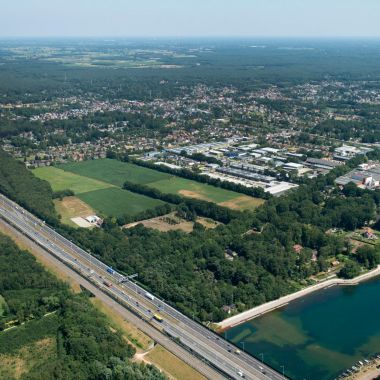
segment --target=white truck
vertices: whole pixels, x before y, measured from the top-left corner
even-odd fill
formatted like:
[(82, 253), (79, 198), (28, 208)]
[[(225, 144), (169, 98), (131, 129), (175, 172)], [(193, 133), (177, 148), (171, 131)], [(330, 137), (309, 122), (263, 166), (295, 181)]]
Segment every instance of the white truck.
[(154, 295), (150, 294), (149, 292), (145, 292), (145, 297), (151, 300), (152, 301), (156, 300), (155, 299)]

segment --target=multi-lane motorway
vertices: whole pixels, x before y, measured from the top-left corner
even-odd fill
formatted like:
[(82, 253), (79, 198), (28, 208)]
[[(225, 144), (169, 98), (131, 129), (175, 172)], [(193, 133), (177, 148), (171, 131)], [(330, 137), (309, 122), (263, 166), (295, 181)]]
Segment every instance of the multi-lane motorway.
[[(0, 194), (0, 216), (30, 239), (79, 273), (108, 295), (112, 297), (152, 326), (174, 338), (181, 345), (219, 371), (225, 378), (239, 379), (244, 378), (254, 380), (285, 380), (283, 376), (253, 357), (244, 352), (237, 351), (230, 343), (200, 324), (187, 317), (157, 297), (148, 298), (144, 289), (118, 272), (109, 270), (108, 266), (58, 233), (43, 222), (18, 205)], [(157, 321), (153, 316), (158, 313), (163, 317), (163, 321)]]

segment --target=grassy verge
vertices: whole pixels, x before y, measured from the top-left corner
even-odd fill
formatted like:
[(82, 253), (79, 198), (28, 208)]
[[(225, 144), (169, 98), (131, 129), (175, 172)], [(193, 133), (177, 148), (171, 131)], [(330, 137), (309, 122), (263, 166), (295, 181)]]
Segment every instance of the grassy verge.
[(152, 339), (146, 335), (140, 330), (132, 324), (128, 322), (124, 319), (115, 311), (109, 306), (104, 304), (103, 302), (96, 298), (92, 298), (91, 301), (96, 308), (108, 317), (112, 325), (118, 329), (121, 330), (124, 336), (136, 349), (140, 351), (144, 351), (150, 348), (153, 344)]
[(144, 360), (156, 365), (158, 367), (171, 377), (178, 380), (206, 380), (206, 378), (198, 372), (158, 344), (157, 346), (144, 357)]

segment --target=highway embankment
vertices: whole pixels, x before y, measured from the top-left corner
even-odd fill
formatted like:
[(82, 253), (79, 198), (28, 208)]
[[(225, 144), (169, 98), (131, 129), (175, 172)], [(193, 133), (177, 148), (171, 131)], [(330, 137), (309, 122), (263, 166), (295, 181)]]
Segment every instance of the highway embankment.
[(228, 318), (218, 323), (218, 327), (224, 330), (258, 317), (269, 312), (282, 307), (293, 301), (325, 288), (338, 285), (343, 286), (356, 285), (362, 282), (378, 276), (380, 276), (380, 264), (376, 269), (369, 271), (353, 279), (343, 279), (335, 278), (326, 280), (310, 286), (291, 294), (282, 297), (276, 300), (271, 301), (253, 308), (241, 313)]

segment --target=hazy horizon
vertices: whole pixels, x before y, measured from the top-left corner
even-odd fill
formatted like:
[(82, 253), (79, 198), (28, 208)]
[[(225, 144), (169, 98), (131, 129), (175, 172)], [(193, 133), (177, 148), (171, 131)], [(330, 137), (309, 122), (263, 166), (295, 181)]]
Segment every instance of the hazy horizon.
[(94, 38), (233, 38), (380, 38), (380, 25), (377, 18), (380, 13), (380, 2), (376, 0), (321, 0), (317, 1), (287, 0), (237, 0), (233, 2), (225, 0), (184, 0), (180, 2), (173, 0), (163, 0), (159, 2), (152, 0), (129, 1), (115, 0), (85, 0), (77, 1), (71, 0), (48, 2), (44, 0), (0, 0), (1, 11), (0, 18), (0, 38), (18, 38), (22, 37), (41, 38), (65, 38), (69, 37)]

